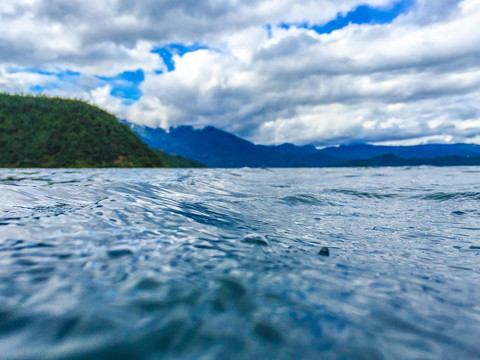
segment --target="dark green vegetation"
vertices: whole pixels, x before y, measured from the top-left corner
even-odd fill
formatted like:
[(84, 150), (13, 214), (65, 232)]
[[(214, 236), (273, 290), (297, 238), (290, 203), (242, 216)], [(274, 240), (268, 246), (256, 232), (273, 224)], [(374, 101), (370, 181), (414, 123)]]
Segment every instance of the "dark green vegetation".
[(128, 126), (119, 122), (116, 117), (96, 107), (80, 101), (40, 96), (25, 96), (0, 94), (0, 167), (41, 167), (48, 168), (57, 167), (61, 168), (100, 167), (194, 167), (200, 164), (161, 152), (157, 153), (146, 145)]
[(98, 108), (77, 100), (70, 100), (40, 96), (24, 96), (0, 94), (0, 166), (5, 167), (122, 167), (163, 167), (167, 165), (124, 124), (120, 124), (114, 116)]
[(191, 159), (187, 158), (177, 155), (170, 154), (162, 150), (154, 149), (155, 153), (170, 167), (175, 168), (204, 168), (208, 167), (204, 164)]

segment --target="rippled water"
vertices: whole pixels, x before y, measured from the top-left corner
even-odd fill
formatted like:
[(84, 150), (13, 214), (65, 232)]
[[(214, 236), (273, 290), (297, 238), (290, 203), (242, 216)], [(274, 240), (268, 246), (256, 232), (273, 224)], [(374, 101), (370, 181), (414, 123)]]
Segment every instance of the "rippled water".
[[(0, 355), (2, 359), (413, 359), (468, 359), (480, 356), (480, 168), (420, 168), (364, 169), (106, 170), (0, 170)], [(329, 257), (319, 255), (320, 248), (329, 247)]]

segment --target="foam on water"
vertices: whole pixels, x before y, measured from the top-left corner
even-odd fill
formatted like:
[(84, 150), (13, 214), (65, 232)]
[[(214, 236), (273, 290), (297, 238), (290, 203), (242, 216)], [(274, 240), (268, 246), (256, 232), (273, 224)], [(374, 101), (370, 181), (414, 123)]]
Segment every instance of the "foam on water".
[[(480, 225), (479, 179), (476, 168), (419, 168), (345, 169), (121, 170), (0, 170), (0, 351), (2, 359), (280, 359), (451, 359), (480, 357)], [(329, 247), (329, 256), (318, 255), (323, 247)]]

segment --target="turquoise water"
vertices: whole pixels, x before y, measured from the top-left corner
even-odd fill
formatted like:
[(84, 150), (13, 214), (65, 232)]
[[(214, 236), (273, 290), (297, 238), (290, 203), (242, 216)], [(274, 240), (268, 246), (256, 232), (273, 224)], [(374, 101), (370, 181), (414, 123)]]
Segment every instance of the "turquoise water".
[[(0, 170), (0, 353), (2, 359), (425, 359), (479, 359), (480, 353), (480, 168), (418, 168), (343, 169), (125, 170)], [(329, 248), (329, 257), (318, 255), (321, 247)]]

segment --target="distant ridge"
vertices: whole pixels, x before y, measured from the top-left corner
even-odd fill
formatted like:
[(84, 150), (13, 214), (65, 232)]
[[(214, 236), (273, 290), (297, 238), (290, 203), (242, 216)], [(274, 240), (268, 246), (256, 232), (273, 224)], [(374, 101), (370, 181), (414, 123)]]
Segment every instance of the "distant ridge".
[(392, 154), (386, 154), (367, 159), (361, 159), (351, 160), (338, 164), (338, 166), (353, 167), (363, 167), (386, 166), (419, 166), (423, 165), (436, 166), (476, 166), (480, 165), (480, 156), (447, 156), (424, 158), (419, 158), (415, 157), (411, 158), (402, 158)]
[(229, 133), (210, 126), (200, 130), (196, 130), (189, 126), (182, 126), (170, 129), (168, 133), (161, 128), (155, 129), (130, 124), (132, 129), (146, 144), (155, 149), (161, 149), (169, 153), (176, 154), (190, 158), (205, 164), (209, 167), (233, 168), (238, 167), (293, 167), (334, 165), (338, 160), (328, 154), (319, 153), (312, 145), (300, 147), (289, 144), (285, 144), (278, 146), (270, 146), (256, 145)]
[(187, 157), (205, 164), (209, 167), (231, 168), (238, 167), (306, 167), (375, 166), (408, 166), (423, 165), (444, 166), (467, 165), (480, 165), (480, 146), (472, 144), (436, 144), (409, 146), (379, 146), (364, 144), (345, 145), (317, 150), (313, 145), (297, 146), (290, 144), (285, 144), (274, 146), (256, 145), (227, 132), (210, 126), (197, 130), (190, 126), (180, 126), (176, 128), (171, 128), (168, 132), (160, 128), (156, 129), (129, 124), (132, 130), (152, 148)]
[(323, 149), (321, 151), (343, 160), (367, 159), (383, 155), (391, 154), (401, 158), (430, 158), (454, 156), (466, 157), (475, 156), (480, 156), (480, 145), (470, 144), (432, 144), (408, 146), (382, 146), (366, 144), (356, 144), (352, 145), (342, 145), (338, 147), (331, 147)]

